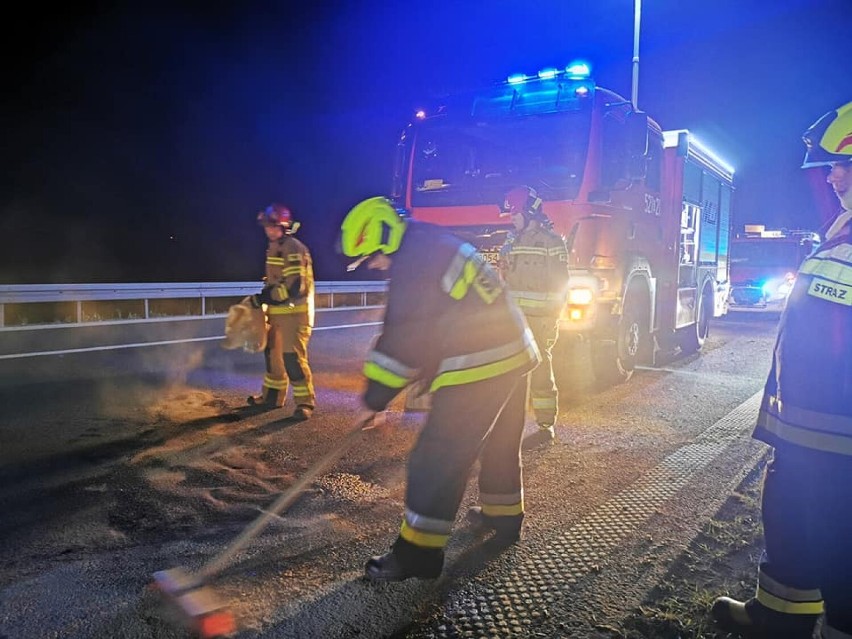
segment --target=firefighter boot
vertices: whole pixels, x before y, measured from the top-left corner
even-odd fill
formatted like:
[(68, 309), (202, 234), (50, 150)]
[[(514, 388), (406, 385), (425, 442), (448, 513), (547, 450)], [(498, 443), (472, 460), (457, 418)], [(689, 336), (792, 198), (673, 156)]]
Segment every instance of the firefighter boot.
[(432, 549), (418, 547), (398, 537), (390, 552), (383, 555), (371, 557), (365, 564), (365, 573), (367, 578), (373, 581), (402, 581), (409, 578), (430, 579), (437, 578), (442, 573), (444, 558), (443, 549)]
[(263, 395), (253, 395), (247, 397), (247, 402), (248, 408), (252, 413), (265, 411), (274, 409), (277, 407), (273, 403), (264, 398)]
[(753, 598), (743, 602), (727, 597), (719, 597), (713, 603), (711, 614), (717, 625), (726, 631), (753, 639), (811, 639), (818, 615), (784, 614), (769, 609)]
[(468, 510), (467, 517), (474, 531), (483, 534), (493, 531), (495, 541), (501, 545), (511, 545), (520, 541), (522, 534), (522, 523), (525, 515), (497, 516), (486, 515), (482, 513), (482, 508), (477, 505)]
[(539, 424), (537, 431), (524, 438), (522, 446), (523, 450), (531, 450), (546, 445), (552, 444), (555, 440), (555, 432), (553, 424)]
[(311, 418), (313, 411), (313, 407), (305, 405), (298, 405), (295, 409), (290, 418), (293, 421), (305, 421)]

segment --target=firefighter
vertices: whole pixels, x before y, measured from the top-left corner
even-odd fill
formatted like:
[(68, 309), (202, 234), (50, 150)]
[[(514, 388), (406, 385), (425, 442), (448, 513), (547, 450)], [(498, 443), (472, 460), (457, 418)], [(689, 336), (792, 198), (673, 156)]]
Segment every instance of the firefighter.
[(564, 238), (552, 229), (552, 224), (542, 210), (542, 201), (533, 188), (522, 186), (509, 190), (500, 208), (500, 216), (510, 218), (515, 230), (509, 234), (500, 254), (501, 272), (512, 297), (524, 314), (542, 355), (542, 363), (530, 375), (530, 394), (538, 430), (524, 440), (524, 447), (530, 448), (554, 441), (558, 401), (558, 393), (552, 366), (552, 351), (559, 334), (558, 322), (564, 305), (568, 278), (568, 252)]
[(825, 235), (825, 241), (802, 264), (780, 321), (773, 359), (754, 435), (775, 449), (764, 480), (761, 510), (766, 549), (759, 565), (756, 595), (744, 602), (721, 596), (713, 603), (712, 614), (724, 629), (751, 637), (784, 637), (810, 639), (819, 614), (825, 613), (821, 631), (823, 639), (852, 639), (852, 509), (852, 357), (852, 101), (818, 120), (804, 135), (807, 151), (803, 167), (828, 166), (828, 179), (843, 208)]
[(305, 245), (293, 236), (299, 225), (293, 221), (291, 211), (281, 204), (272, 204), (257, 214), (257, 223), (264, 228), (267, 239), (265, 286), (259, 294), (252, 296), (252, 303), (256, 308), (265, 304), (269, 326), (265, 354), (266, 369), (261, 394), (247, 398), (250, 405), (266, 408), (280, 408), (285, 403), (288, 387), (292, 383), (295, 406), (291, 419), (301, 421), (309, 419), (317, 404), (307, 352), (314, 319), (314, 282), (311, 254)]
[(364, 567), (368, 578), (377, 581), (397, 581), (409, 578), (435, 578), (441, 574), (447, 542), (474, 462), (480, 458), (478, 524), (503, 544), (519, 540), (524, 511), (520, 450), (526, 395), (526, 374), (538, 364), (540, 354), (522, 315), (507, 296), (497, 273), (472, 246), (438, 227), (401, 217), (388, 200), (378, 197), (361, 202), (348, 213), (341, 225), (340, 250), (345, 255), (370, 268), (387, 272), (389, 287), (382, 331), (365, 362), (366, 389), (362, 399), (366, 416), (382, 410), (410, 383), (424, 384), (432, 393), (431, 409), (408, 460), (404, 517), (399, 534), (389, 553), (371, 558)]

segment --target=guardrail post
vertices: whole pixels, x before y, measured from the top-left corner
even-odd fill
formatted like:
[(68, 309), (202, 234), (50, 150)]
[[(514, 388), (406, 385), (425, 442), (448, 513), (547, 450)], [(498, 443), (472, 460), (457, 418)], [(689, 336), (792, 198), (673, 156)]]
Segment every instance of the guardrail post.
[(206, 314), (206, 299), (204, 295), (202, 293), (201, 298), (201, 316), (205, 316)]
[(0, 304), (0, 327), (4, 327), (5, 325), (5, 317), (4, 312), (5, 304), (1, 303)]
[(145, 319), (149, 319), (149, 300), (150, 299), (146, 298), (143, 300), (144, 304), (144, 315)]
[(78, 324), (82, 322), (82, 301), (77, 300), (76, 305), (76, 321)]

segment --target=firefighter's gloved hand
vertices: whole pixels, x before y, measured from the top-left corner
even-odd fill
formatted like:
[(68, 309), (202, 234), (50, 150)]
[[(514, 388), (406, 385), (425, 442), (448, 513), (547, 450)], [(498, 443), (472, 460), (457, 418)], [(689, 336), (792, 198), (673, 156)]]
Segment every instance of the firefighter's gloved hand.
[(252, 296), (251, 295), (252, 305), (255, 308), (260, 308), (263, 303), (269, 304), (273, 301), (271, 297), (271, 292), (272, 286), (267, 285), (263, 288), (261, 292)]

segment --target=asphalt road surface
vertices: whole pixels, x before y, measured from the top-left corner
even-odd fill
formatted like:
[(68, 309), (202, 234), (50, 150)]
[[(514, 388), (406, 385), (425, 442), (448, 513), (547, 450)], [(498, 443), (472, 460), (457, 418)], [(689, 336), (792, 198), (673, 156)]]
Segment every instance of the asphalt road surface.
[[(505, 550), (475, 535), (463, 518), (468, 506), (476, 502), (475, 481), (471, 481), (448, 552), (444, 574), (438, 579), (375, 586), (362, 578), (364, 560), (389, 548), (399, 528), (405, 485), (405, 462), (424, 415), (405, 411), (402, 396), (390, 407), (384, 427), (366, 432), (353, 448), (209, 582), (237, 617), (240, 637), (604, 637), (597, 629), (639, 605), (676, 557), (767, 450), (749, 438), (773, 343), (777, 315), (732, 314), (716, 323), (702, 354), (683, 358), (674, 354), (638, 371), (627, 384), (601, 388), (592, 381), (580, 350), (577, 367), (559, 366), (560, 410), (557, 445), (524, 453), (526, 517), (523, 541)], [(67, 356), (60, 362), (38, 361), (47, 371), (62, 366), (73, 372), (38, 384), (28, 375), (0, 390), (0, 637), (8, 639), (77, 638), (168, 638), (188, 636), (151, 589), (153, 572), (178, 567), (198, 571), (351, 430), (361, 388), (360, 364), (377, 330), (375, 313), (342, 313), (313, 335), (310, 352), (320, 404), (312, 420), (293, 424), (286, 419), (292, 408), (251, 416), (237, 410), (260, 385), (263, 356), (221, 351), (214, 342)]]

